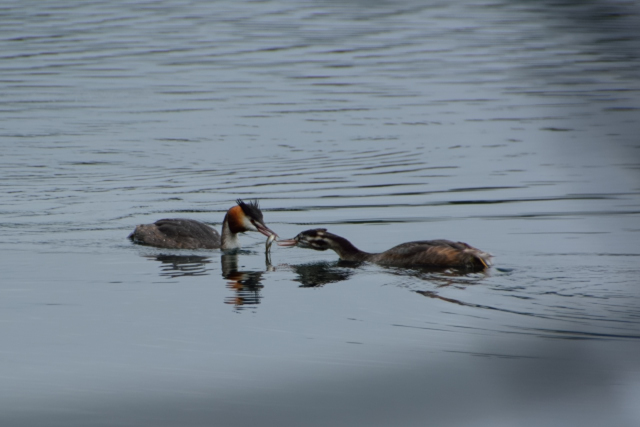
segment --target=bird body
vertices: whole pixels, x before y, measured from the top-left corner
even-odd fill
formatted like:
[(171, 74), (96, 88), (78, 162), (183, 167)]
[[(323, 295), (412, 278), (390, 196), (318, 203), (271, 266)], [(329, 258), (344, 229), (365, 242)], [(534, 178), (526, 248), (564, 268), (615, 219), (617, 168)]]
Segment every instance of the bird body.
[(370, 253), (359, 250), (353, 244), (343, 237), (330, 233), (325, 229), (313, 229), (299, 233), (294, 239), (282, 240), (277, 243), (282, 246), (295, 246), (319, 250), (333, 249), (344, 261), (369, 262), (388, 266), (405, 267), (418, 266), (441, 267), (453, 267), (473, 269), (485, 269), (491, 265), (491, 255), (475, 248), (465, 243), (446, 240), (428, 240), (408, 242), (396, 246), (384, 252), (378, 253)]
[(238, 198), (237, 204), (229, 209), (224, 217), (221, 234), (210, 226), (195, 220), (178, 218), (174, 219), (161, 219), (152, 224), (143, 224), (136, 226), (135, 230), (128, 236), (134, 243), (162, 248), (181, 249), (238, 249), (241, 245), (237, 235), (242, 232), (251, 231), (259, 232), (267, 236), (276, 235), (264, 223), (263, 216), (257, 202), (245, 203)]

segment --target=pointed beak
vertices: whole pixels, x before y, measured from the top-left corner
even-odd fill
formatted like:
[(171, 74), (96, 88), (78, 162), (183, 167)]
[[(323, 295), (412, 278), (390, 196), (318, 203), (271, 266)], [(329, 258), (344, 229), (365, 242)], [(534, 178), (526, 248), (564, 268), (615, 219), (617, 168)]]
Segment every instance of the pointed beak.
[(268, 237), (272, 236), (273, 235), (277, 237), (278, 237), (276, 233), (271, 230), (265, 225), (264, 224), (257, 221), (252, 222), (259, 232)]
[(296, 239), (288, 239), (284, 240), (277, 241), (278, 246), (282, 246), (289, 247), (296, 246), (298, 242), (297, 241)]

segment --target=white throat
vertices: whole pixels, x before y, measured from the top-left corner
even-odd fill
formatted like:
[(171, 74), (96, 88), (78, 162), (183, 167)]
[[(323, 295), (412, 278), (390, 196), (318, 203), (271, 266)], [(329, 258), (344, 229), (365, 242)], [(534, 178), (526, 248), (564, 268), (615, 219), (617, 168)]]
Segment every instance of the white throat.
[(231, 231), (227, 222), (225, 221), (222, 226), (221, 245), (221, 249), (236, 249), (242, 247), (238, 238), (238, 234)]

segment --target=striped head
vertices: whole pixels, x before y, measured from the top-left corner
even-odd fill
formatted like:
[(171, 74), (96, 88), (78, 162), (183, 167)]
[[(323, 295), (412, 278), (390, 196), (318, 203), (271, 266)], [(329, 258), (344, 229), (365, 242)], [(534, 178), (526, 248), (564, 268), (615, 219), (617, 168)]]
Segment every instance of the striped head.
[(334, 235), (328, 232), (327, 229), (321, 228), (316, 229), (311, 229), (302, 232), (292, 239), (283, 240), (276, 243), (281, 246), (294, 246), (322, 251), (332, 248), (332, 243)]

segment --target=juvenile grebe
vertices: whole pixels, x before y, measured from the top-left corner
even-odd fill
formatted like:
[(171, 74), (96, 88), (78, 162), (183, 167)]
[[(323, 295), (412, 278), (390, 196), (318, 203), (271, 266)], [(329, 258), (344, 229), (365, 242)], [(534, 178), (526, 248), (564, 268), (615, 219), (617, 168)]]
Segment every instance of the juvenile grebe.
[(491, 265), (491, 255), (472, 247), (465, 243), (446, 240), (415, 241), (401, 244), (381, 253), (367, 253), (356, 248), (353, 244), (343, 237), (330, 233), (326, 229), (320, 228), (301, 232), (293, 239), (278, 241), (279, 246), (295, 246), (322, 251), (329, 249), (334, 250), (343, 261), (365, 261), (388, 266), (406, 267), (415, 266), (442, 267), (454, 267), (472, 269), (485, 269)]
[(144, 224), (136, 226), (135, 230), (127, 237), (135, 243), (163, 248), (182, 249), (232, 249), (241, 247), (237, 234), (249, 231), (259, 232), (267, 236), (277, 235), (264, 224), (263, 215), (256, 200), (247, 204), (238, 198), (237, 205), (228, 210), (224, 218), (221, 235), (214, 229), (199, 221), (187, 219), (161, 219), (152, 224)]

